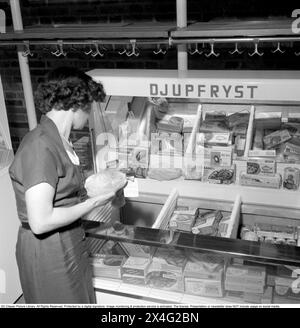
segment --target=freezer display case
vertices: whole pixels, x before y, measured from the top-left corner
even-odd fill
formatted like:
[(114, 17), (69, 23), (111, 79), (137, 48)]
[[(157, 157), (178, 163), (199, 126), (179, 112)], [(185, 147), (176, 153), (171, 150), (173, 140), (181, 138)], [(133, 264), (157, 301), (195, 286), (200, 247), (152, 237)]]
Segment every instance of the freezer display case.
[[(105, 103), (94, 104), (90, 128), (92, 137), (94, 169), (116, 169), (126, 173), (129, 183), (125, 190), (126, 204), (119, 211), (105, 212), (104, 220), (98, 215), (97, 219), (87, 218), (86, 225), (89, 238), (91, 261), (94, 270), (97, 295), (100, 303), (119, 302), (172, 303), (299, 303), (298, 292), (300, 211), (299, 190), (298, 132), (300, 112), (299, 72), (211, 71), (167, 71), (93, 70), (88, 73), (103, 84), (108, 95)], [(112, 268), (117, 270), (112, 280)]]

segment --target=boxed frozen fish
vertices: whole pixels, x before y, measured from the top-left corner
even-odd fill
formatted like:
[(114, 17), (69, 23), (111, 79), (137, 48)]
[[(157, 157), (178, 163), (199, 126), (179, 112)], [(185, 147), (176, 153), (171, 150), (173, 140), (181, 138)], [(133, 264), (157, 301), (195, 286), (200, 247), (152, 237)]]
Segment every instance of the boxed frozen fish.
[(228, 290), (247, 292), (254, 293), (263, 293), (265, 285), (266, 279), (266, 268), (261, 266), (238, 265), (229, 265), (226, 270), (225, 275), (225, 289)]
[(240, 184), (246, 186), (262, 187), (271, 188), (275, 188), (279, 189), (281, 185), (281, 175), (277, 173), (272, 176), (263, 175), (255, 174), (248, 174), (245, 172), (241, 172), (240, 177)]
[(249, 119), (250, 115), (250, 113), (248, 112), (237, 112), (232, 114), (231, 114), (227, 116), (227, 120), (229, 128), (232, 128), (238, 125), (243, 124), (248, 124)]
[(157, 121), (156, 125), (158, 130), (161, 131), (175, 132), (182, 133), (184, 121), (184, 120), (182, 117), (176, 116), (167, 117), (167, 120), (166, 117), (166, 115), (164, 118), (158, 121)]
[(120, 279), (121, 277), (121, 269), (126, 260), (126, 256), (107, 254), (93, 254), (89, 259), (91, 267), (92, 265), (93, 276), (96, 277), (103, 277)]
[(206, 146), (213, 145), (221, 145), (226, 146), (231, 144), (232, 142), (232, 136), (230, 132), (221, 133), (219, 132), (214, 132), (208, 133), (204, 133), (204, 145), (208, 145)]
[(186, 256), (184, 251), (179, 250), (175, 249), (171, 250), (168, 249), (158, 248), (154, 255), (146, 277), (147, 285), (154, 288), (158, 288), (176, 291), (184, 291), (183, 274), (184, 267), (186, 263)]
[(252, 149), (254, 150), (249, 150), (248, 156), (251, 157), (263, 157), (272, 158), (276, 157), (276, 150), (274, 149), (267, 150), (259, 149)]
[(193, 278), (189, 277), (185, 277), (184, 281), (185, 285), (184, 287), (185, 291), (185, 293), (209, 297), (223, 297), (224, 295), (224, 289), (220, 280), (208, 279)]
[(232, 148), (231, 146), (227, 147), (213, 146), (210, 150), (210, 165), (213, 166), (223, 166), (227, 167), (232, 165)]
[(178, 209), (174, 211), (172, 216), (169, 222), (169, 227), (172, 231), (173, 230), (191, 231), (193, 225), (198, 214), (198, 209), (178, 210)]
[(204, 167), (203, 177), (203, 181), (218, 184), (230, 184), (234, 182), (235, 180), (235, 165), (232, 165), (228, 167)]
[(296, 299), (300, 300), (300, 286), (299, 282), (297, 278), (281, 277), (276, 277), (275, 280), (274, 292), (274, 296), (282, 296), (288, 299)]
[(224, 257), (217, 255), (192, 251), (187, 254), (188, 260), (185, 267), (184, 272), (184, 277), (192, 277), (198, 279), (209, 279), (222, 281), (224, 273), (224, 267), (225, 263), (224, 261)]
[(300, 176), (300, 171), (298, 168), (292, 167), (286, 167), (284, 170), (283, 183), (283, 187), (284, 189), (293, 190), (298, 190), (299, 186)]
[(238, 135), (235, 140), (235, 145), (234, 149), (237, 156), (244, 156), (245, 149), (246, 143), (246, 137), (241, 135)]
[(288, 130), (286, 129), (284, 130), (279, 130), (267, 135), (263, 138), (264, 145), (266, 149), (270, 149), (275, 147), (291, 139), (291, 136)]
[(128, 275), (138, 276), (141, 277), (145, 277), (148, 271), (151, 261), (149, 258), (137, 257), (130, 256), (122, 266), (122, 276), (127, 274)]
[(247, 174), (256, 174), (271, 175), (275, 175), (276, 171), (276, 163), (274, 159), (255, 158), (251, 158), (247, 160)]
[(219, 225), (223, 217), (222, 212), (220, 211), (206, 211), (208, 212), (200, 213), (193, 227), (192, 228), (192, 233), (197, 234), (206, 235), (210, 235), (214, 236), (218, 235), (218, 231)]

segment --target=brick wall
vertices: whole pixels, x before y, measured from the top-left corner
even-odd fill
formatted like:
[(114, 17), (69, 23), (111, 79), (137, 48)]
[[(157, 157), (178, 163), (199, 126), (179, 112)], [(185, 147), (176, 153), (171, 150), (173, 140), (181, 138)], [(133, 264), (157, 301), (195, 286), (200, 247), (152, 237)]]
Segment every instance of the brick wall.
[[(76, 0), (71, 1), (47, 0), (20, 0), (24, 27), (35, 25), (43, 26), (57, 24), (113, 23), (144, 21), (176, 21), (176, 0), (153, 1), (145, 0), (88, 0), (84, 1)], [(34, 55), (29, 60), (33, 89), (43, 79), (48, 70), (61, 65), (70, 65), (78, 67), (84, 70), (89, 70), (95, 68), (111, 68), (116, 69), (121, 68), (144, 69), (176, 69), (177, 65), (176, 49), (172, 48), (164, 55), (154, 55), (152, 47), (142, 48), (140, 57), (134, 57), (121, 56), (110, 47), (103, 58), (98, 57), (94, 58), (84, 54), (84, 48), (77, 46), (75, 50), (66, 48), (68, 56), (57, 58), (51, 54), (49, 49), (42, 46), (32, 48)], [(238, 18), (249, 17), (290, 16), (292, 11), (299, 6), (296, 1), (277, 3), (273, 2), (271, 7), (261, 5), (262, 1), (254, 0), (248, 0), (246, 6), (244, 1), (236, 0), (223, 1), (217, 0), (188, 0), (188, 21), (206, 21), (218, 17), (233, 17)], [(28, 126), (16, 49), (13, 45), (8, 47), (0, 47), (0, 69), (4, 88), (12, 141), (15, 150), (24, 135), (28, 130)], [(228, 55), (229, 48), (222, 47), (222, 56), (215, 58), (194, 55), (189, 57), (189, 69), (300, 69), (299, 57), (294, 56), (292, 47), (286, 44), (286, 55), (274, 55), (268, 50), (263, 57), (250, 58), (245, 51), (240, 57)], [(12, 24), (9, 1), (0, 1), (0, 7), (6, 11), (8, 27)], [(73, 131), (73, 139), (77, 139), (87, 132)]]

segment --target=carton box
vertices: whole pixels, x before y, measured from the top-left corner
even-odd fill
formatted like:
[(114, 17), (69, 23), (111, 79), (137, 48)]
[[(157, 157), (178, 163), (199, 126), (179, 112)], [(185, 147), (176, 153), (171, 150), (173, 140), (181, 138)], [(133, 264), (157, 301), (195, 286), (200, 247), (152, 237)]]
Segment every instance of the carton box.
[(171, 250), (160, 248), (158, 248), (154, 255), (146, 277), (147, 283), (150, 287), (182, 292), (184, 289), (183, 272), (186, 262), (186, 256), (184, 252), (180, 250)]
[(195, 278), (185, 277), (185, 293), (209, 297), (223, 297), (224, 295), (224, 289), (220, 280), (206, 279), (201, 279)]
[(145, 277), (148, 271), (151, 262), (149, 258), (137, 257), (130, 256), (122, 266), (122, 276), (128, 274), (126, 275), (131, 275), (136, 276)]
[(253, 158), (252, 158), (251, 158), (247, 160), (247, 174), (257, 174), (268, 175), (272, 175), (274, 176), (276, 172), (276, 163), (274, 159)]
[(120, 279), (121, 277), (121, 268), (123, 264), (124, 264), (126, 260), (126, 256), (107, 254), (95, 254), (89, 258), (90, 264), (92, 267), (93, 275), (96, 277), (103, 277)]

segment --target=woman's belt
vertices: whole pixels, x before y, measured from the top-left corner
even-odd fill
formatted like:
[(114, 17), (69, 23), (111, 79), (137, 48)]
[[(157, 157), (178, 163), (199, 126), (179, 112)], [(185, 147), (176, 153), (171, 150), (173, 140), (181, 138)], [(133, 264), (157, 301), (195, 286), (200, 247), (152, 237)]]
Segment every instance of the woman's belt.
[(31, 230), (29, 223), (25, 221), (21, 221), (22, 228), (26, 229), (27, 230)]
[[(81, 219), (79, 219), (74, 222), (68, 225), (54, 230), (46, 233), (47, 234), (51, 234), (57, 232), (61, 232), (74, 228), (78, 227), (82, 225), (82, 223)], [(26, 221), (21, 221), (21, 225), (23, 229), (30, 230), (31, 232), (31, 228), (28, 222)]]

